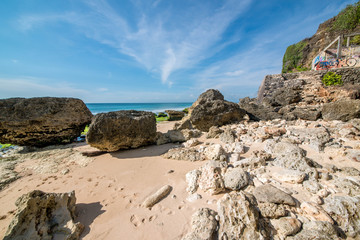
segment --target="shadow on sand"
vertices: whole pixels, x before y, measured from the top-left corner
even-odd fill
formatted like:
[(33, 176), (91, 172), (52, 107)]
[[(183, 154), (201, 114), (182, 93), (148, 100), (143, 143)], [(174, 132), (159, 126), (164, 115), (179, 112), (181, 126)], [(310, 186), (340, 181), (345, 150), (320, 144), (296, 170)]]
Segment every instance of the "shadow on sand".
[(90, 225), (92, 224), (96, 217), (97, 217), (105, 212), (105, 210), (102, 210), (103, 205), (100, 204), (100, 202), (93, 202), (95, 203), (91, 203), (83, 204), (85, 203), (76, 204), (76, 208), (77, 216), (78, 216), (75, 220), (76, 222), (80, 222), (84, 225), (84, 229), (81, 235), (81, 239), (87, 235), (90, 231)]

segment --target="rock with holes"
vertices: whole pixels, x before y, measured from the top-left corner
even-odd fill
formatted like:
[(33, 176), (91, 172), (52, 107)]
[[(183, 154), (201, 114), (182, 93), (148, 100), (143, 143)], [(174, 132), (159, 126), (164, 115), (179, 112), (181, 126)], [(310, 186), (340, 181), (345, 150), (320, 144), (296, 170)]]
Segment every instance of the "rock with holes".
[(186, 174), (186, 181), (188, 185), (187, 189), (185, 190), (189, 193), (191, 193), (191, 194), (196, 192), (198, 187), (198, 180), (201, 174), (201, 171), (197, 170), (192, 170)]
[(9, 143), (18, 145), (42, 147), (50, 145), (72, 142), (76, 137), (80, 136), (86, 125), (91, 123), (92, 115), (90, 111), (81, 99), (69, 98), (40, 97), (42, 98), (13, 98), (0, 100), (0, 143)]
[(216, 215), (218, 214), (214, 211), (208, 208), (200, 208), (199, 210), (195, 212), (192, 216), (191, 223), (191, 231), (181, 240), (210, 240), (215, 239), (218, 223), (216, 220)]
[(156, 120), (154, 114), (150, 112), (138, 111), (131, 110), (129, 111), (120, 111), (96, 114), (90, 126), (86, 137), (88, 144), (103, 151), (112, 152), (122, 149), (136, 148), (147, 145), (154, 144), (157, 136), (156, 131)]
[(311, 221), (309, 222), (305, 222), (302, 227), (303, 228), (301, 232), (292, 237), (288, 237), (285, 239), (294, 240), (307, 240), (311, 239), (322, 240), (336, 240), (341, 239), (338, 235), (338, 231), (334, 225), (328, 222), (318, 221)]
[(207, 192), (212, 195), (217, 194), (224, 191), (225, 190), (224, 181), (222, 176), (222, 172), (225, 171), (226, 167), (226, 163), (217, 161), (209, 161), (200, 168), (201, 174), (198, 181), (199, 187), (201, 189), (206, 192)]
[(268, 203), (285, 204), (292, 206), (295, 206), (296, 204), (295, 200), (292, 196), (277, 188), (272, 185), (268, 184), (267, 184), (255, 188), (253, 193), (258, 202)]
[(17, 209), (14, 217), (5, 233), (4, 240), (29, 239), (79, 239), (84, 227), (81, 223), (74, 223), (76, 202), (75, 192), (63, 193), (47, 193), (37, 190), (35, 190), (20, 197), (16, 202)]
[(274, 227), (277, 231), (277, 234), (283, 238), (287, 237), (288, 236), (294, 235), (300, 231), (301, 229), (302, 224), (298, 219), (291, 217), (282, 217), (284, 218), (276, 219), (272, 220), (271, 222)]
[(245, 187), (249, 184), (249, 176), (247, 172), (240, 168), (227, 168), (226, 172), (224, 175), (224, 182), (225, 188), (236, 191), (241, 189)]
[(258, 203), (258, 207), (260, 211), (262, 216), (268, 218), (279, 218), (287, 215), (287, 212), (284, 206), (285, 205), (271, 203), (265, 202), (267, 203)]

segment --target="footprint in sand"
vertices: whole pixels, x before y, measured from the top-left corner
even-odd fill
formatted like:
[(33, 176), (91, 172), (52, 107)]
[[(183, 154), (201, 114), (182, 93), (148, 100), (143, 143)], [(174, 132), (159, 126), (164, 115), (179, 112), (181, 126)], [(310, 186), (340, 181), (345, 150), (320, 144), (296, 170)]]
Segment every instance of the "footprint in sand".
[(157, 217), (157, 215), (153, 215), (149, 217), (148, 221), (150, 222), (154, 221)]
[(137, 227), (142, 223), (137, 219), (139, 218), (135, 215), (131, 215), (130, 220), (131, 223), (136, 227)]

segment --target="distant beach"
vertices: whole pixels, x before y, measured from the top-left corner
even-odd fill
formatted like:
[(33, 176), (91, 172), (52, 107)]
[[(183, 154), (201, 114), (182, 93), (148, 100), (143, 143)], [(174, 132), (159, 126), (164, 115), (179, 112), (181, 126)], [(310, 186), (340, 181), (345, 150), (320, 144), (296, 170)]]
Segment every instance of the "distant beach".
[(125, 110), (129, 110), (148, 111), (156, 113), (163, 112), (166, 110), (182, 110), (191, 106), (192, 105), (191, 101), (186, 103), (86, 103), (86, 104), (90, 111), (94, 114), (114, 111)]

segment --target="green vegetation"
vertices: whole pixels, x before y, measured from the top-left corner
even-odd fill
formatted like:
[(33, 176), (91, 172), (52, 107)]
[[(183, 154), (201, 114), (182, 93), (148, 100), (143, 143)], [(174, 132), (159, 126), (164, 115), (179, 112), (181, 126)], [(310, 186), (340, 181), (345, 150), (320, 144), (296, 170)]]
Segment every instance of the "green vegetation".
[(86, 135), (89, 129), (89, 125), (87, 125), (84, 130), (81, 134), (82, 135)]
[(158, 122), (163, 121), (168, 121), (169, 118), (167, 116), (165, 117), (156, 117), (156, 121)]
[(167, 114), (163, 112), (159, 112), (161, 113), (158, 113), (157, 117), (167, 117)]
[[(360, 45), (360, 35), (356, 35), (358, 36), (354, 36), (354, 37), (350, 39), (350, 44), (353, 45)], [(347, 42), (345, 41), (344, 41), (345, 43)]]
[(181, 111), (184, 112), (186, 114), (188, 114), (188, 108), (186, 108)]
[(284, 55), (283, 60), (283, 66), (282, 73), (287, 73), (293, 70), (294, 69), (298, 68), (302, 69), (303, 67), (298, 64), (301, 59), (303, 58), (303, 50), (307, 44), (307, 42), (303, 40), (304, 41), (301, 41), (288, 47)]
[(342, 77), (341, 75), (337, 75), (336, 73), (332, 72), (328, 72), (323, 76), (322, 81), (324, 84), (324, 85), (328, 86), (341, 85), (343, 84)]
[(10, 144), (4, 144), (0, 143), (0, 149), (2, 149), (7, 148), (13, 146)]
[(332, 26), (332, 30), (336, 31), (351, 30), (355, 29), (360, 23), (360, 0), (358, 3), (352, 4), (349, 5), (338, 14)]

